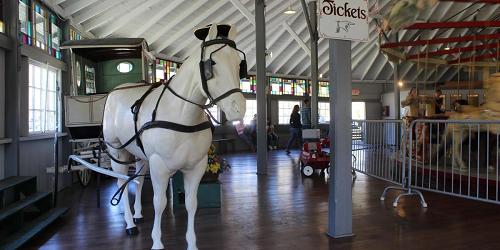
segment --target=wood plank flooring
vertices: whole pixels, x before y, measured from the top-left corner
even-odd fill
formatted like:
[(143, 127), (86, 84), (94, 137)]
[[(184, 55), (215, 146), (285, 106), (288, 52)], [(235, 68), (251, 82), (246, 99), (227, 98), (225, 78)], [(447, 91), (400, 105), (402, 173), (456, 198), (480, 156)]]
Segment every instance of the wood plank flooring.
[[(386, 201), (380, 201), (379, 197), (387, 183), (359, 174), (353, 186), (353, 229), (355, 237), (337, 240), (327, 237), (328, 187), (324, 177), (302, 178), (296, 167), (298, 151), (293, 151), (290, 157), (282, 151), (270, 151), (268, 176), (256, 176), (256, 156), (252, 154), (234, 154), (225, 156), (232, 165), (232, 170), (221, 176), (222, 186), (222, 209), (199, 209), (196, 218), (196, 230), (199, 249), (233, 249), (237, 250), (270, 249), (405, 249), (500, 249), (500, 206), (430, 193), (424, 193), (430, 208), (421, 208), (414, 197), (403, 199), (399, 208), (393, 208), (391, 203), (396, 193), (391, 193)], [(109, 179), (103, 183), (102, 208), (96, 208), (94, 183), (85, 189), (76, 184), (60, 194), (60, 205), (72, 207), (66, 216), (23, 247), (27, 249), (148, 249), (152, 246), (151, 233), (153, 217), (152, 194), (151, 183), (145, 183), (143, 196), (145, 223), (139, 225), (140, 234), (132, 237), (125, 236), (122, 208), (110, 206), (109, 200), (116, 189), (115, 181)], [(187, 214), (184, 209), (172, 209), (170, 200), (163, 217), (163, 241), (167, 249), (186, 249), (185, 237)]]

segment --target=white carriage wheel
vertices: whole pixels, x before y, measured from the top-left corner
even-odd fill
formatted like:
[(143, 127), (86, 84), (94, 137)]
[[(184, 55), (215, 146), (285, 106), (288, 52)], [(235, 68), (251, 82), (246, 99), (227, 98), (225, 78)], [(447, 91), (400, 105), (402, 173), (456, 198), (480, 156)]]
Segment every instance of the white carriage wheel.
[(311, 166), (307, 165), (308, 166), (304, 166), (302, 170), (302, 172), (305, 176), (309, 177), (314, 173), (314, 169)]
[(88, 169), (81, 169), (83, 170), (78, 171), (78, 178), (81, 185), (85, 187), (89, 185), (92, 175), (92, 171)]

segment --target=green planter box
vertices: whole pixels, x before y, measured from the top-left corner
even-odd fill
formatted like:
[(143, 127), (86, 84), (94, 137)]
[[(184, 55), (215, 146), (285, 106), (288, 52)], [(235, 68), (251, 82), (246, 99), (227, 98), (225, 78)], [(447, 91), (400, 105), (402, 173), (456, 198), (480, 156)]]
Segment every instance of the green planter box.
[[(221, 208), (221, 191), (220, 182), (211, 182), (209, 183), (200, 183), (197, 196), (198, 198), (198, 208)], [(183, 180), (183, 175), (179, 170), (173, 177), (173, 204), (174, 208), (185, 207), (185, 194)]]

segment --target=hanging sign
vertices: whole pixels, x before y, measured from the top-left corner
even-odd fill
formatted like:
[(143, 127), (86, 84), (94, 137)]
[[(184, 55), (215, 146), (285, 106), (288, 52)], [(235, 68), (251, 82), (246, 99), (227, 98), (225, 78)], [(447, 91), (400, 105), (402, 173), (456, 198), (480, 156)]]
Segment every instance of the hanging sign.
[(319, 9), (318, 16), (319, 36), (324, 38), (345, 40), (364, 41), (368, 41), (369, 35), (368, 0), (319, 0), (318, 3)]

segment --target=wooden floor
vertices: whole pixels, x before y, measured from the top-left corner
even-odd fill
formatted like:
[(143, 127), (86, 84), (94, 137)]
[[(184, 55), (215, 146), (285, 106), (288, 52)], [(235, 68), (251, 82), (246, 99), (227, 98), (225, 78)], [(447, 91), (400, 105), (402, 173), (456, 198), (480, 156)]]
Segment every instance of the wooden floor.
[[(232, 166), (232, 170), (221, 177), (223, 193), (223, 205), (221, 209), (199, 209), (196, 218), (196, 230), (199, 249), (287, 249), (479, 249), (500, 249), (500, 206), (430, 193), (424, 193), (429, 205), (427, 209), (420, 208), (414, 198), (403, 200), (397, 209), (392, 207), (392, 193), (384, 203), (378, 199), (387, 183), (359, 174), (353, 186), (353, 229), (355, 237), (337, 240), (327, 237), (328, 187), (323, 177), (302, 178), (296, 167), (298, 152), (294, 151), (289, 157), (282, 151), (272, 151), (270, 155), (268, 176), (255, 175), (256, 156), (248, 154), (237, 154), (226, 156)], [(103, 185), (102, 208), (96, 208), (94, 187), (80, 188), (78, 183), (60, 194), (60, 205), (71, 206), (71, 211), (62, 219), (27, 244), (26, 249), (148, 249), (152, 246), (151, 233), (153, 216), (152, 199), (152, 189), (150, 183), (145, 184), (144, 205), (145, 224), (139, 225), (140, 235), (127, 237), (124, 230), (125, 226), (120, 207), (111, 206), (109, 201), (117, 186), (109, 179)], [(182, 209), (172, 209), (170, 200), (163, 217), (163, 241), (167, 249), (185, 249), (186, 212)]]

